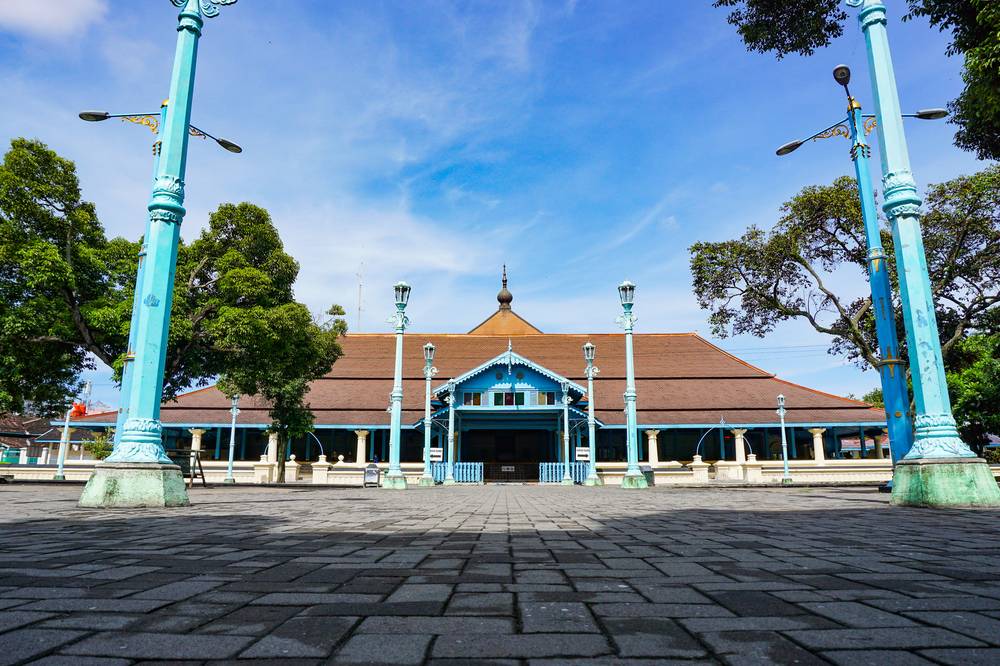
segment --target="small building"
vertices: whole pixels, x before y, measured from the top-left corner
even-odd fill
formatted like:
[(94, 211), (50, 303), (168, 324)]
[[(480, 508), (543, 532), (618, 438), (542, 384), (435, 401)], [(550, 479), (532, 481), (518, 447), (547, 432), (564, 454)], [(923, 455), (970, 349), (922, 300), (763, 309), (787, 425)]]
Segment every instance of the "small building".
[[(626, 459), (626, 423), (623, 399), (625, 384), (625, 334), (545, 334), (511, 309), (512, 298), (505, 275), (496, 312), (465, 334), (406, 333), (404, 343), (401, 460), (405, 463), (421, 463), (425, 428), (431, 428), (433, 446), (447, 451), (448, 398), (454, 398), (455, 462), (484, 462), (484, 479), (538, 479), (539, 463), (562, 461), (563, 397), (569, 397), (570, 457), (588, 444), (587, 412), (589, 400), (595, 401), (597, 464), (623, 463)], [(697, 453), (706, 461), (743, 459), (736, 450), (739, 441), (761, 461), (781, 460), (781, 436), (775, 400), (780, 393), (786, 397), (788, 452), (792, 460), (883, 458), (885, 414), (864, 403), (791, 383), (737, 358), (694, 333), (636, 333), (634, 337), (640, 460), (690, 462)], [(327, 375), (312, 383), (307, 399), (315, 416), (315, 432), (292, 442), (290, 450), (298, 462), (316, 461), (322, 452), (330, 462), (358, 463), (388, 460), (390, 414), (387, 410), (393, 381), (395, 334), (350, 333), (341, 339), (344, 354)], [(227, 459), (231, 400), (213, 386), (180, 395), (176, 401), (163, 404), (161, 414), (166, 448), (188, 448), (195, 436), (206, 461)], [(267, 431), (270, 422), (267, 403), (259, 397), (241, 396), (237, 421), (235, 459), (254, 462), (275, 455)], [(424, 421), (425, 380), (422, 347), (428, 341), (436, 346), (431, 424)], [(592, 395), (588, 395), (582, 346), (588, 341), (596, 345), (598, 373)], [(113, 427), (116, 413), (92, 414), (73, 423), (77, 427)]]

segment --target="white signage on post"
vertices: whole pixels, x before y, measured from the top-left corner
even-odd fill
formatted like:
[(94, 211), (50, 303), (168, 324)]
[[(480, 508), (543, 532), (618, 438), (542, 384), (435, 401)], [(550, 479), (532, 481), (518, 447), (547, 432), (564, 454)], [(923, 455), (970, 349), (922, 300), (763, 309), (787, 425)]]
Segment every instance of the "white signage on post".
[(576, 447), (575, 450), (576, 461), (581, 462), (590, 462), (590, 452), (589, 447)]
[(438, 448), (431, 447), (430, 450), (430, 462), (443, 462), (443, 449), (438, 447)]

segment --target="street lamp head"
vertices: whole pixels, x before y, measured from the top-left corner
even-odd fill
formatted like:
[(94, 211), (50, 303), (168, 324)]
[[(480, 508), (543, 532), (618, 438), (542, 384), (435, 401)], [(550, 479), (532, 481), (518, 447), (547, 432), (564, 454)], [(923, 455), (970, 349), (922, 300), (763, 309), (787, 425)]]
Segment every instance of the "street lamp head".
[(594, 362), (596, 353), (596, 348), (594, 344), (589, 341), (583, 345), (583, 351), (585, 359), (588, 364)]
[(776, 151), (776, 156), (783, 156), (789, 154), (799, 148), (803, 143), (802, 141), (796, 140), (787, 143), (779, 147)]
[(851, 77), (851, 72), (848, 66), (842, 64), (835, 67), (833, 71), (833, 77), (837, 83), (845, 87), (849, 85)]
[(620, 299), (623, 306), (631, 306), (634, 302), (634, 297), (636, 285), (630, 281), (626, 280), (619, 285), (618, 288)]
[(781, 408), (785, 406), (785, 398), (783, 394), (779, 394), (777, 397), (777, 401), (779, 408)]
[(85, 121), (95, 122), (107, 120), (111, 115), (105, 111), (83, 111), (78, 114), (81, 119)]
[(394, 292), (397, 308), (402, 309), (406, 307), (410, 293), (411, 287), (406, 283), (401, 281), (396, 283), (394, 286)]
[(232, 142), (222, 138), (217, 138), (216, 141), (221, 147), (230, 152), (235, 153), (241, 153), (243, 149), (238, 145)]
[(926, 120), (933, 120), (945, 118), (949, 115), (947, 110), (942, 108), (933, 108), (931, 109), (927, 109), (919, 110), (914, 114), (916, 118)]
[(232, 409), (235, 409), (234, 410), (238, 408), (239, 400), (239, 396), (238, 394), (231, 396), (231, 401)]
[(436, 349), (432, 343), (429, 342), (424, 345), (423, 350), (425, 360), (428, 364), (432, 362), (434, 358)]

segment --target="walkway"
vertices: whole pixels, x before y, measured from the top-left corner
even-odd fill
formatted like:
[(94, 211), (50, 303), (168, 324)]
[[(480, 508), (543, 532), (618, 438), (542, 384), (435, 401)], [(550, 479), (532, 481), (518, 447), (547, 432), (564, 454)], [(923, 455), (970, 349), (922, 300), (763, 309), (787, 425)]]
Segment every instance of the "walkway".
[(196, 506), (181, 510), (94, 512), (74, 507), (79, 488), (20, 484), (0, 489), (0, 664), (124, 664), (141, 660), (280, 659), (285, 664), (352, 663), (608, 664), (691, 663), (1000, 664), (1000, 512), (890, 509), (886, 497), (868, 489), (652, 489), (648, 491), (526, 486), (451, 487), (394, 492), (378, 490), (231, 488), (193, 490)]

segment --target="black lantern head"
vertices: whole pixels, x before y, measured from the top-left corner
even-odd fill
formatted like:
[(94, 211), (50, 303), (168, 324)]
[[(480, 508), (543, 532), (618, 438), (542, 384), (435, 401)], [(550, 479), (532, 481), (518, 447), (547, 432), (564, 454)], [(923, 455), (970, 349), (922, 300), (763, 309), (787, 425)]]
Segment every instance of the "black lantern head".
[(401, 281), (396, 283), (394, 286), (395, 301), (398, 308), (403, 309), (407, 304), (410, 293), (411, 288), (407, 283)]

